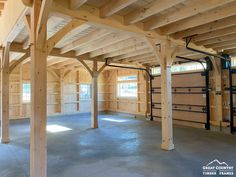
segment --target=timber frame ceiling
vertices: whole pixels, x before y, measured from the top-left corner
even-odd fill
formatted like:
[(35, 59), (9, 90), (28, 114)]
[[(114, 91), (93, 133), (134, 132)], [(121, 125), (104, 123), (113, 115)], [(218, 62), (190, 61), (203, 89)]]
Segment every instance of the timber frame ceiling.
[[(48, 66), (57, 68), (64, 67), (79, 67), (81, 64), (74, 58), (83, 58), (91, 60), (105, 61), (106, 58), (115, 63), (150, 66), (159, 64), (154, 52), (147, 39), (147, 38), (132, 33), (130, 26), (135, 30), (140, 29), (146, 33), (142, 36), (148, 36), (153, 37), (153, 33), (159, 36), (164, 36), (177, 41), (184, 41), (185, 37), (192, 36), (192, 43), (196, 46), (202, 47), (207, 50), (214, 51), (217, 53), (224, 52), (234, 56), (236, 53), (236, 0), (98, 0), (73, 0), (69, 1), (61, 0), (54, 0), (50, 13), (50, 17), (48, 20), (47, 38), (50, 39), (64, 28), (72, 29), (56, 44), (52, 52), (48, 58)], [(26, 16), (19, 21), (17, 33), (11, 46), (11, 62), (16, 64), (17, 60), (28, 62), (25, 59), (29, 57), (29, 48), (30, 44), (29, 33), (29, 21), (30, 11), (29, 8), (24, 12)], [(176, 54), (194, 59), (200, 59), (203, 55), (186, 50), (184, 46), (178, 50)], [(0, 0), (0, 11), (4, 6)]]

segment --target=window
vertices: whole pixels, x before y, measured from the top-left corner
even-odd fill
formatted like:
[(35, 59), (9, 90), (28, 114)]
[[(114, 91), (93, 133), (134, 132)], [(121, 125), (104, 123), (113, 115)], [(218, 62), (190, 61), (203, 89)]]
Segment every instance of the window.
[(231, 66), (235, 67), (236, 65), (236, 57), (232, 57), (231, 60)]
[(24, 103), (27, 103), (31, 101), (31, 87), (30, 83), (23, 83), (23, 86), (22, 91), (23, 89), (22, 99)]
[(91, 85), (89, 84), (80, 84), (80, 100), (87, 100), (91, 99)]
[(137, 96), (137, 76), (135, 75), (131, 75), (133, 76), (126, 76), (118, 77), (117, 92), (117, 96), (120, 97), (132, 97), (136, 98)]
[[(174, 65), (171, 67), (171, 71), (173, 72), (177, 72), (192, 71), (203, 70), (203, 66), (199, 63), (186, 63), (184, 64), (180, 64)], [(156, 68), (152, 68), (152, 75), (157, 75), (161, 73), (161, 68), (159, 67), (154, 67)], [(203, 64), (206, 69), (206, 65), (204, 62)]]

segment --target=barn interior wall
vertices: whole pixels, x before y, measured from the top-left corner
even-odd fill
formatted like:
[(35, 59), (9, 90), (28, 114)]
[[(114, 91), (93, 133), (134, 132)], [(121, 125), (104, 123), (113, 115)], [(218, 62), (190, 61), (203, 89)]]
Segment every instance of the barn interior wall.
[[(60, 70), (55, 70), (51, 68), (48, 68), (47, 77), (47, 114), (50, 115), (62, 114), (81, 113), (91, 112), (91, 98), (80, 100), (80, 84), (87, 84), (91, 85), (91, 77), (85, 69), (81, 68), (75, 71), (68, 70), (63, 72)], [(23, 89), (22, 87), (23, 83), (30, 83), (30, 63), (20, 65), (14, 69), (10, 75), (10, 90), (9, 101), (10, 107), (10, 119), (17, 119), (26, 118), (30, 117), (31, 107), (29, 102), (22, 102), (22, 94)], [(107, 106), (106, 101), (106, 95), (105, 88), (106, 90), (105, 81), (105, 76), (106, 72), (102, 72), (98, 79), (98, 88), (99, 102), (98, 106), (100, 111), (105, 111)]]

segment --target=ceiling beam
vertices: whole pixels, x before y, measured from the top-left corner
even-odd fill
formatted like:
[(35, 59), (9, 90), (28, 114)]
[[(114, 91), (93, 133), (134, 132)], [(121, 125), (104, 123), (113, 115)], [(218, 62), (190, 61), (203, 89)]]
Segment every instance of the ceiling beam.
[[(100, 12), (98, 8), (93, 7), (86, 5), (82, 6), (79, 11), (75, 11), (70, 9), (64, 5), (63, 5), (58, 1), (54, 1), (54, 3), (52, 7), (52, 12), (54, 12), (54, 14), (60, 14), (60, 16), (64, 16), (67, 17), (80, 19), (100, 27), (112, 30), (127, 35), (139, 37), (145, 37), (153, 39), (157, 44), (162, 43), (160, 42), (167, 39), (172, 41), (171, 42), (182, 47), (185, 47), (185, 42), (181, 40), (175, 40), (164, 35), (160, 35), (155, 31), (146, 31), (139, 25), (125, 25), (122, 20), (124, 18), (120, 16), (106, 18), (102, 18), (99, 16)], [(201, 47), (197, 46), (193, 44), (189, 44), (193, 47), (200, 50), (204, 50), (205, 52), (214, 53), (216, 52), (211, 49), (207, 49), (201, 46)]]
[(82, 25), (86, 22), (75, 19), (72, 19), (70, 22), (57, 32), (51, 37), (47, 40), (48, 51), (50, 52), (59, 41), (69, 33), (69, 32)]
[(107, 38), (102, 38), (92, 42), (86, 45), (82, 48), (76, 51), (76, 56), (77, 56), (100, 49), (114, 44), (115, 43), (120, 42), (118, 41), (123, 41), (129, 38), (129, 36), (122, 34), (116, 33), (112, 33), (114, 34), (109, 34), (109, 35), (105, 37)]
[(184, 37), (191, 36), (193, 35), (206, 33), (221, 29), (222, 29), (236, 25), (236, 15), (234, 16), (233, 16), (225, 18), (206, 24), (201, 25), (197, 27), (192, 28), (179, 32), (175, 33), (172, 35), (170, 36), (176, 39), (182, 39)]
[(216, 43), (228, 41), (234, 39), (236, 39), (236, 30), (234, 34), (232, 34), (223, 36), (215, 38), (209, 39), (202, 41), (197, 42), (194, 44), (201, 45), (208, 45)]
[(138, 52), (131, 52), (126, 54), (111, 58), (112, 61), (117, 61), (122, 59), (126, 59), (129, 60), (127, 58), (133, 57), (146, 54), (151, 54), (152, 52), (153, 51), (149, 48), (145, 48), (145, 49), (137, 51)]
[(231, 2), (223, 6), (218, 7), (209, 11), (199, 14), (189, 18), (178, 21), (174, 23), (167, 25), (163, 27), (159, 28), (162, 34), (171, 34), (176, 32), (181, 31), (198, 26), (212, 22), (218, 20), (235, 15), (236, 15), (236, 1)]
[(170, 13), (166, 13), (165, 15), (161, 15), (152, 17), (151, 19), (144, 23), (144, 28), (147, 30), (152, 30), (181, 20), (204, 12), (220, 6), (233, 1), (234, 0), (223, 0), (225, 1), (219, 0), (191, 0), (191, 1), (182, 7)]
[(192, 40), (192, 42), (196, 42), (203, 41), (209, 39), (211, 39), (223, 36), (228, 35), (235, 33), (236, 33), (236, 25), (234, 26), (233, 26), (217, 30), (202, 34), (194, 36)]
[(98, 29), (98, 30), (90, 32), (90, 33), (76, 40), (65, 46), (61, 49), (61, 52), (62, 54), (79, 47), (81, 47), (85, 45), (90, 42), (103, 37), (111, 33), (111, 31), (106, 30), (102, 29)]
[(227, 50), (234, 49), (236, 48), (236, 43), (232, 44), (226, 45), (223, 46), (214, 48), (216, 51), (220, 51), (225, 50), (223, 51)]
[(186, 0), (159, 0), (157, 1), (153, 1), (146, 6), (140, 9), (134, 11), (128, 14), (124, 17), (125, 24), (127, 25), (139, 22), (151, 16), (159, 13), (176, 5), (185, 1)]
[(206, 45), (204, 46), (211, 48), (217, 48), (222, 47), (222, 49), (225, 45), (226, 46), (233, 44), (236, 44), (236, 39), (231, 39), (233, 40), (230, 40), (222, 42), (212, 44)]
[(70, 8), (74, 10), (79, 8), (81, 6), (87, 2), (87, 0), (70, 0)]
[(105, 4), (100, 10), (100, 15), (102, 18), (110, 16), (127, 7), (132, 4), (136, 2), (138, 0), (111, 0), (111, 1)]
[(128, 39), (114, 43), (114, 44), (107, 46), (103, 48), (101, 48), (91, 52), (90, 55), (90, 57), (94, 57), (105, 54), (117, 51), (118, 50), (125, 49), (123, 48), (129, 47), (135, 45), (140, 42), (141, 42), (141, 40), (136, 38), (128, 38)]
[(119, 55), (123, 55), (128, 53), (137, 51), (138, 53), (138, 51), (149, 47), (147, 45), (145, 42), (141, 42), (141, 43), (136, 44), (132, 46), (124, 48), (125, 49), (118, 50), (114, 52), (109, 53), (104, 55), (105, 58), (119, 56)]

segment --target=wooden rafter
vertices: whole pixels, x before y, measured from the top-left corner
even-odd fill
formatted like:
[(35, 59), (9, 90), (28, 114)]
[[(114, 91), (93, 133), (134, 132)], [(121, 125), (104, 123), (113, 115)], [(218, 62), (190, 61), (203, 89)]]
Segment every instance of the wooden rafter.
[(202, 0), (190, 0), (188, 4), (173, 12), (162, 15), (156, 17), (152, 17), (151, 19), (144, 23), (144, 28), (148, 30), (150, 30), (158, 28), (177, 21), (191, 17), (200, 13), (202, 13), (215, 8), (221, 6), (225, 4), (234, 1), (232, 0), (224, 0), (226, 1), (218, 0), (208, 0), (210, 1)]
[(104, 18), (105, 17), (106, 17), (110, 16), (123, 9), (136, 2), (138, 0), (111, 0), (110, 2), (105, 5), (101, 8), (101, 12), (100, 16)]
[(171, 34), (176, 32), (185, 30), (191, 28), (208, 23), (218, 20), (235, 15), (236, 15), (236, 10), (235, 5), (236, 7), (236, 1), (234, 1), (232, 2), (227, 4), (222, 7), (222, 6), (216, 8), (200, 14), (194, 16), (190, 18), (185, 19), (171, 24), (160, 28), (162, 34)]
[(184, 0), (160, 0), (156, 1), (153, 1), (150, 3), (145, 7), (137, 10), (128, 14), (124, 17), (125, 19), (125, 24), (131, 24), (136, 23), (147, 18), (151, 16), (159, 13), (167, 9), (180, 3), (186, 1)]

